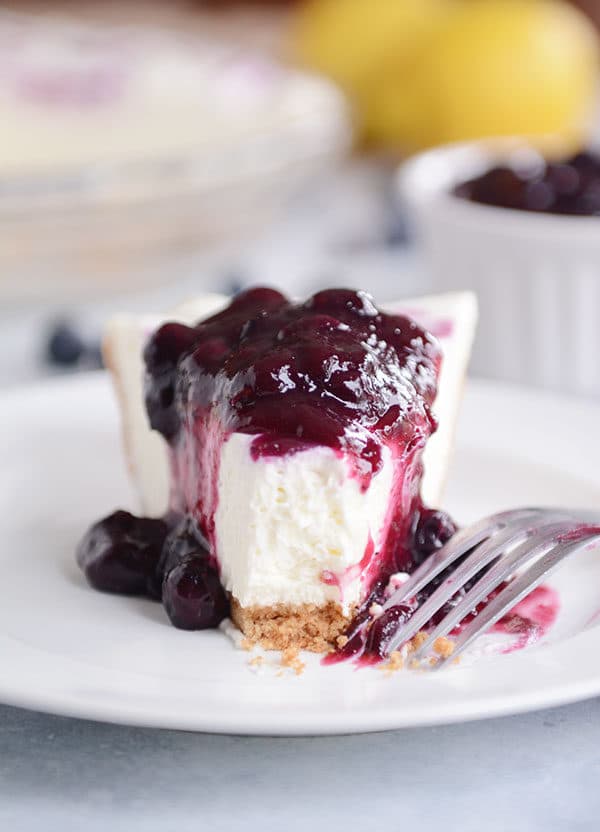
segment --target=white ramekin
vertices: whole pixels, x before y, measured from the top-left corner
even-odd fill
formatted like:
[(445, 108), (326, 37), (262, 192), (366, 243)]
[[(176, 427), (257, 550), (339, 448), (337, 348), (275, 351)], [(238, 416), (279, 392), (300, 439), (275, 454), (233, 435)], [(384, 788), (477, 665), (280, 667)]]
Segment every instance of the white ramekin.
[(480, 304), (480, 323), (472, 363), (473, 372), (480, 375), (590, 395), (600, 395), (600, 217), (575, 217), (533, 213), (471, 203), (452, 194), (454, 186), (485, 171), (525, 146), (518, 139), (444, 146), (418, 155), (402, 165), (397, 175), (396, 188), (410, 219), (424, 258), (424, 264), (435, 290), (470, 289), (477, 293)]

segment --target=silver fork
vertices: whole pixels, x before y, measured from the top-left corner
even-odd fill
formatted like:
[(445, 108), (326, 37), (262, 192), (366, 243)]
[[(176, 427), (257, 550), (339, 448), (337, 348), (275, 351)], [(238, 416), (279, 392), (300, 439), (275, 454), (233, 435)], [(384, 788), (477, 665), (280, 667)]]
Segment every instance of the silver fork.
[(471, 552), (399, 628), (389, 641), (386, 651), (388, 655), (414, 637), (465, 584), (485, 567), (490, 567), (433, 629), (410, 658), (419, 661), (429, 653), (437, 639), (450, 633), (460, 622), (505, 581), (511, 580), (460, 633), (453, 643), (453, 650), (450, 656), (441, 659), (433, 666), (437, 669), (448, 665), (481, 634), (495, 623), (545, 579), (570, 554), (600, 538), (600, 515), (592, 516), (588, 513), (557, 509), (527, 508), (503, 512), (486, 518), (459, 531), (437, 552), (422, 563), (404, 584), (385, 601), (381, 615), (394, 606), (407, 603), (444, 570), (464, 555)]

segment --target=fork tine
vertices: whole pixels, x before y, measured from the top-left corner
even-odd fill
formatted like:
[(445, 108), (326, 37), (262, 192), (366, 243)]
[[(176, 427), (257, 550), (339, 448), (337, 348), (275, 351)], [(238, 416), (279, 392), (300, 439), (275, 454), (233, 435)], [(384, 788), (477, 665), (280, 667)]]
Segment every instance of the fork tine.
[(384, 611), (403, 602), (417, 594), (420, 590), (440, 574), (443, 570), (494, 533), (519, 520), (525, 521), (536, 517), (543, 513), (544, 509), (534, 508), (527, 508), (502, 512), (483, 519), (474, 524), (459, 531), (442, 547), (432, 556), (428, 558), (413, 572), (408, 580), (387, 600), (383, 606)]
[(573, 524), (563, 521), (543, 525), (536, 529), (536, 538), (530, 537), (515, 548), (505, 557), (501, 557), (492, 567), (465, 595), (461, 600), (437, 625), (413, 656), (417, 660), (426, 655), (438, 638), (446, 635), (495, 590), (500, 584), (528, 563), (544, 554), (553, 547), (558, 535), (571, 529)]
[(456, 641), (452, 655), (436, 664), (436, 669), (446, 666), (448, 662), (453, 660), (462, 652), (482, 633), (499, 620), (534, 589), (561, 564), (566, 557), (587, 545), (595, 538), (600, 539), (599, 531), (590, 530), (590, 534), (584, 537), (579, 537), (573, 542), (560, 543), (555, 539), (555, 545), (528, 567), (526, 571), (509, 584), (464, 630)]
[[(508, 526), (490, 537), (476, 548), (466, 559), (432, 594), (428, 599), (415, 610), (405, 624), (401, 626), (391, 638), (386, 649), (388, 654), (395, 650), (398, 646), (411, 639), (443, 606), (462, 586), (482, 568), (505, 551), (510, 551), (525, 540), (529, 534), (535, 520), (530, 518)], [(405, 584), (399, 591), (404, 592)]]

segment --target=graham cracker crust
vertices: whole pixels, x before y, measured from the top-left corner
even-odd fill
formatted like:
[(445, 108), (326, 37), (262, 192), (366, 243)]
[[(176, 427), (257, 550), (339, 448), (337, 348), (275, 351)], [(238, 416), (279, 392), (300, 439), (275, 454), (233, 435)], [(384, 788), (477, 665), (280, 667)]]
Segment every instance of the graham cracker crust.
[(293, 605), (279, 604), (268, 606), (242, 607), (236, 599), (231, 597), (231, 619), (250, 642), (258, 644), (265, 649), (283, 651), (293, 648), (306, 650), (319, 653), (329, 652), (335, 646), (337, 638), (344, 632), (351, 618), (344, 615), (339, 604), (331, 601), (321, 606), (310, 604)]

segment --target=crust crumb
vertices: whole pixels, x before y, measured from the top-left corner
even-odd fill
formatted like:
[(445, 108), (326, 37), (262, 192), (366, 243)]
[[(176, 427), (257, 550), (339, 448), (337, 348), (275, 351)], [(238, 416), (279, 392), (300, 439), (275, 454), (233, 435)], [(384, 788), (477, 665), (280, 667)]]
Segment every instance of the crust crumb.
[(388, 676), (390, 676), (404, 667), (404, 659), (400, 651), (393, 651), (389, 656), (388, 662), (382, 665), (379, 665), (379, 669), (383, 671)]
[(282, 651), (281, 662), (282, 666), (289, 666), (299, 655), (299, 649), (294, 647), (289, 647)]
[(337, 637), (336, 642), (338, 648), (343, 648), (348, 642), (349, 641), (348, 636), (344, 635), (341, 635)]
[(454, 648), (454, 644), (451, 640), (443, 636), (436, 639), (433, 644), (433, 651), (443, 658), (447, 658), (452, 655)]
[(259, 667), (263, 665), (265, 660), (263, 656), (259, 655), (257, 655), (250, 659), (249, 658), (248, 664), (253, 667)]
[(414, 652), (420, 648), (424, 644), (428, 637), (428, 635), (425, 631), (421, 630), (415, 634), (410, 642), (410, 652)]
[(249, 652), (250, 651), (254, 648), (254, 644), (251, 640), (247, 638), (243, 638), (240, 644), (241, 649), (242, 649)]
[(282, 652), (281, 659), (281, 666), (284, 668), (288, 668), (293, 669), (296, 675), (300, 675), (304, 672), (305, 664), (299, 657), (299, 649), (294, 647), (289, 647)]

